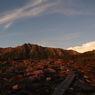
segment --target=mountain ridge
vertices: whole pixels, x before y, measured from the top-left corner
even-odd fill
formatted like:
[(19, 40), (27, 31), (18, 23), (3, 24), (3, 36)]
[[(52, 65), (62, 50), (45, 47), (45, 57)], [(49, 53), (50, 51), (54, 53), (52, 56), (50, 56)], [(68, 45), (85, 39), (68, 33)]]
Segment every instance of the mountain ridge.
[(73, 50), (68, 50), (59, 48), (45, 47), (40, 46), (36, 44), (25, 43), (25, 44), (18, 46), (14, 47), (0, 48), (0, 60), (17, 59), (15, 60), (19, 59), (23, 59), (34, 58), (34, 59), (39, 58), (58, 58), (70, 55), (75, 55), (79, 53)]

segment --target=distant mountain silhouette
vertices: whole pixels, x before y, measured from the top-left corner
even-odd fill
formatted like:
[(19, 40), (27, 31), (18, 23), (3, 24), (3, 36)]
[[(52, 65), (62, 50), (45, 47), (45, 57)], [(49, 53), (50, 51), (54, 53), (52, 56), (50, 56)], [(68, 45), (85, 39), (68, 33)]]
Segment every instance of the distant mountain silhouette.
[(23, 44), (23, 45), (12, 48), (13, 47), (4, 48), (0, 48), (0, 60), (9, 60), (7, 59), (11, 60), (10, 59), (16, 60), (21, 59), (19, 60), (31, 58), (33, 59), (44, 58), (61, 58), (65, 56), (71, 55), (75, 55), (79, 53), (78, 52), (71, 50), (62, 49), (58, 48), (45, 47), (39, 46), (35, 44), (29, 44), (31, 43), (25, 44), (27, 43)]

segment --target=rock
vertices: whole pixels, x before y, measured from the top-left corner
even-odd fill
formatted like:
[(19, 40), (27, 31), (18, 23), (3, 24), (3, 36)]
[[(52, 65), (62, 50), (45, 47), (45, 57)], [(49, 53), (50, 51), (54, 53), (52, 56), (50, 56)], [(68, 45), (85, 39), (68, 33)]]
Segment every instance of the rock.
[(46, 69), (44, 71), (45, 74), (55, 74), (56, 72), (54, 69), (50, 68)]
[(61, 77), (64, 77), (68, 75), (66, 71), (62, 70), (60, 70), (58, 75)]
[(31, 68), (27, 68), (26, 71), (27, 72), (32, 71), (33, 70), (32, 66)]
[(8, 81), (10, 82), (15, 81), (23, 79), (23, 76), (22, 75), (19, 75), (15, 76)]
[(25, 73), (24, 76), (26, 77), (30, 77), (36, 75), (30, 72), (27, 73)]
[(73, 91), (73, 88), (71, 87), (67, 89)]
[(36, 75), (39, 74), (44, 74), (43, 70), (37, 70), (32, 73)]
[(11, 67), (4, 72), (6, 73), (14, 73), (19, 72), (17, 68)]
[(21, 80), (20, 79), (19, 83), (27, 84), (35, 82), (39, 82), (39, 79), (35, 78), (25, 78)]
[(51, 80), (51, 77), (47, 77), (46, 80), (47, 81)]
[(89, 77), (85, 75), (84, 74), (84, 78), (88, 79)]
[(0, 75), (2, 72), (3, 71), (0, 71)]
[(49, 77), (53, 78), (56, 72), (54, 69), (50, 68), (44, 70), (45, 78), (48, 77)]
[(60, 69), (63, 70), (67, 70), (64, 66), (60, 66)]
[(7, 78), (3, 78), (4, 81), (8, 81), (8, 79)]
[(17, 84), (13, 86), (12, 89), (19, 89)]
[(32, 73), (32, 74), (36, 74), (32, 77), (39, 78), (41, 78), (39, 77), (44, 76), (44, 71), (42, 70), (37, 70)]

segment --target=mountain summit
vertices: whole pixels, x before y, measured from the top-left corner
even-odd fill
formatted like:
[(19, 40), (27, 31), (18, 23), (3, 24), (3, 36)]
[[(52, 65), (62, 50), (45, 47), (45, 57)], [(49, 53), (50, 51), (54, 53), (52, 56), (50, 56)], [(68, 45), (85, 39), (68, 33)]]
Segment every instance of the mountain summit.
[(43, 47), (35, 44), (29, 44), (31, 43), (25, 44), (27, 43), (23, 44), (23, 45), (12, 48), (13, 47), (4, 48), (0, 48), (0, 59), (2, 60), (15, 59), (13, 60), (23, 59), (34, 58), (32, 59), (43, 58), (58, 58), (70, 55), (75, 55), (79, 53), (77, 52), (72, 50), (68, 50), (59, 48)]

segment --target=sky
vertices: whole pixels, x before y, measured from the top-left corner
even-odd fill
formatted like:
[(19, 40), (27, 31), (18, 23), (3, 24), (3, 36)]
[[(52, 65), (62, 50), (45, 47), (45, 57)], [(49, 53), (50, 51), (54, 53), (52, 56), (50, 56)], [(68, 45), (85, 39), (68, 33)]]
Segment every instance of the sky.
[(27, 43), (35, 44), (47, 47), (53, 47), (57, 48), (70, 49), (75, 50), (79, 52), (84, 52), (86, 51), (95, 49), (95, 4), (95, 0), (0, 0), (0, 47), (6, 48), (7, 47), (15, 47), (22, 44)]

